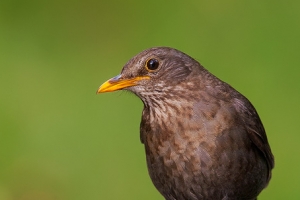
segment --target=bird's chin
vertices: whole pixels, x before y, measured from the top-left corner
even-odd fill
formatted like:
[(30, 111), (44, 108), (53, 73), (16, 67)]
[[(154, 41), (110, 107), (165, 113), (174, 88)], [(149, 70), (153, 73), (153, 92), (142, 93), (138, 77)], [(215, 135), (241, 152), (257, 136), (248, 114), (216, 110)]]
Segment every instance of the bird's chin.
[(144, 92), (145, 92), (144, 88), (138, 85), (135, 86), (127, 87), (122, 90), (128, 91), (135, 94), (136, 95), (140, 97), (140, 95)]

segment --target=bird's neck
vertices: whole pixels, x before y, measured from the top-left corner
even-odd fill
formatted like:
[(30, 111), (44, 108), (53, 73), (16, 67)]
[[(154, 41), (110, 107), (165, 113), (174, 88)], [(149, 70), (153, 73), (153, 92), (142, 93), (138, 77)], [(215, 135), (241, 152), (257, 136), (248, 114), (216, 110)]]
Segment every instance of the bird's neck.
[(186, 115), (192, 115), (188, 112), (182, 112), (182, 110), (193, 110), (189, 107), (189, 103), (182, 99), (169, 97), (169, 98), (158, 96), (157, 98), (153, 98), (149, 101), (144, 102), (144, 108), (142, 117), (141, 128), (141, 141), (148, 143), (146, 140), (157, 140), (157, 142), (162, 142), (163, 140), (167, 140), (175, 134), (167, 129), (172, 126), (172, 130), (176, 130), (180, 131), (180, 129), (183, 125), (177, 122), (181, 122), (188, 117)]

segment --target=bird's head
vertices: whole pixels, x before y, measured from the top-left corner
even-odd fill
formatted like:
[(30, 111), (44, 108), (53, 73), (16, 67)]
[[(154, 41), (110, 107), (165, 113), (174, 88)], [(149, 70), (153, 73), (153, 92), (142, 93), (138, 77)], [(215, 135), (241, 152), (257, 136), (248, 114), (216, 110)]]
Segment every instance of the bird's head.
[(201, 69), (200, 64), (186, 54), (174, 49), (166, 47), (157, 47), (155, 48), (151, 48), (144, 51), (132, 58), (123, 68), (120, 74), (110, 79), (102, 84), (97, 91), (97, 93), (111, 92), (118, 90), (128, 90), (134, 93), (143, 100), (149, 96), (157, 95), (165, 93), (172, 88), (178, 88), (181, 83), (186, 81), (193, 71), (198, 71)]

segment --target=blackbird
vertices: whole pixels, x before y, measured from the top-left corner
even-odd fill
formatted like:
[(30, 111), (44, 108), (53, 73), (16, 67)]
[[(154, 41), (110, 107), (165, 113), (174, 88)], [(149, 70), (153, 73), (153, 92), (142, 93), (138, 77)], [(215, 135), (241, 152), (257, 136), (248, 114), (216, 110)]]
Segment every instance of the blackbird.
[(110, 79), (100, 86), (97, 93), (109, 92), (119, 90), (127, 90), (138, 96), (142, 101), (144, 105), (140, 127), (140, 138), (145, 147), (148, 170), (153, 183), (166, 200), (254, 200), (267, 185), (271, 177), (271, 171), (274, 166), (274, 160), (263, 125), (255, 109), (249, 100), (229, 85), (216, 77), (208, 71), (198, 62), (189, 56), (175, 49), (167, 47), (156, 47), (145, 50), (134, 57), (123, 67), (121, 74)]

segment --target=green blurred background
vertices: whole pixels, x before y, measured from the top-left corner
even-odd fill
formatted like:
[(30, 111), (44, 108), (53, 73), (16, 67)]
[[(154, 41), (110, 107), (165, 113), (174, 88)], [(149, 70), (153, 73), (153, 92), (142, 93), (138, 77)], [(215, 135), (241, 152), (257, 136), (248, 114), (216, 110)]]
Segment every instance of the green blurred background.
[(291, 0), (283, 1), (241, 1), (237, 0), (223, 1), (140, 1), (136, 0), (122, 1), (106, 1), (86, 0), (69, 1), (63, 0), (41, 1), (1, 0), (0, 6), (0, 200), (51, 200), (142, 199), (146, 200), (163, 199), (153, 186), (147, 173), (143, 146), (139, 139), (139, 126), (142, 108), (141, 100), (126, 92), (119, 92), (95, 95), (98, 86), (106, 80), (119, 73), (123, 65), (133, 56), (144, 49), (155, 46), (170, 46), (185, 52), (200, 61), (204, 66), (221, 79), (229, 83), (250, 99), (257, 109), (264, 123), (276, 161), (273, 177), (267, 189), (262, 192), (259, 199), (300, 199), (300, 158), (299, 141), (300, 61), (300, 1)]

